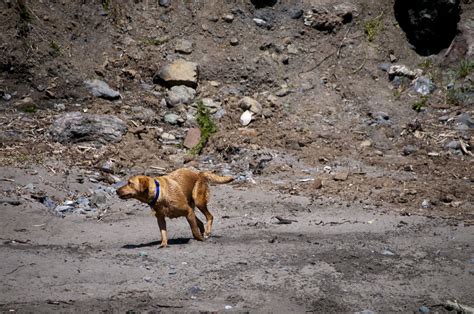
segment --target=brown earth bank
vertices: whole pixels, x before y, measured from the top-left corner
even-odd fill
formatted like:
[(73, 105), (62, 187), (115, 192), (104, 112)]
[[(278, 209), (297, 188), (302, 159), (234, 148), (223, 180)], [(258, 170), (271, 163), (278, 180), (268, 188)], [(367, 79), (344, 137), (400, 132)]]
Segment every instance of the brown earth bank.
[[(430, 45), (409, 30), (421, 30), (416, 10), (404, 7), (396, 13), (395, 1), (139, 1), (4, 1), (0, 3), (0, 240), (0, 310), (26, 312), (171, 312), (260, 311), (283, 312), (448, 312), (447, 300), (474, 307), (474, 256), (473, 129), (474, 10), (471, 1), (453, 2), (445, 14), (454, 14), (454, 38), (443, 38), (438, 45)], [(156, 221), (144, 204), (117, 199), (115, 191), (131, 174), (162, 175), (183, 166), (234, 176), (233, 184), (212, 187), (211, 211), (215, 217), (214, 235), (202, 243), (193, 240), (185, 218), (168, 221), (170, 248), (159, 249), (159, 232)], [(199, 152), (199, 136), (211, 135)], [(404, 10), (410, 12), (411, 19), (404, 18)], [(451, 34), (447, 27), (439, 36)]]

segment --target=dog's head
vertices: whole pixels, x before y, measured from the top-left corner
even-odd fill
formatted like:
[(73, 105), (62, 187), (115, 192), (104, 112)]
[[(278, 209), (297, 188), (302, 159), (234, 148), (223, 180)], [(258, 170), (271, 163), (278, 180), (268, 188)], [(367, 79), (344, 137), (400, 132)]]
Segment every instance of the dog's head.
[(134, 198), (139, 200), (143, 202), (148, 202), (149, 196), (149, 187), (151, 178), (144, 176), (138, 175), (140, 176), (135, 176), (130, 178), (127, 182), (127, 184), (121, 187), (116, 191), (120, 199), (127, 199)]

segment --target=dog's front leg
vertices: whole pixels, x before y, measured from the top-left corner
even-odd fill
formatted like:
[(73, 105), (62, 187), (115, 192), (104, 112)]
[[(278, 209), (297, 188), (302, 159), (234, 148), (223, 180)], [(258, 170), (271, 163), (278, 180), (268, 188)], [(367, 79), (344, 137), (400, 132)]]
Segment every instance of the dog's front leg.
[(167, 234), (166, 223), (164, 215), (159, 215), (157, 214), (156, 216), (157, 220), (161, 235), (161, 243), (160, 247), (165, 248), (168, 246), (168, 241)]

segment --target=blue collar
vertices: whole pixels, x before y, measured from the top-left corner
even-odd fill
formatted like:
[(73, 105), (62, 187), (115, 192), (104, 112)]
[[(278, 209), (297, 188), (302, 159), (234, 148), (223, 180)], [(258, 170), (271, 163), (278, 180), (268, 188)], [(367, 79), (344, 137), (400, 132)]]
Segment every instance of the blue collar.
[(154, 206), (156, 203), (159, 197), (160, 191), (160, 187), (159, 183), (156, 179), (154, 180), (156, 187), (155, 194), (153, 199), (149, 204), (150, 207), (154, 207)]

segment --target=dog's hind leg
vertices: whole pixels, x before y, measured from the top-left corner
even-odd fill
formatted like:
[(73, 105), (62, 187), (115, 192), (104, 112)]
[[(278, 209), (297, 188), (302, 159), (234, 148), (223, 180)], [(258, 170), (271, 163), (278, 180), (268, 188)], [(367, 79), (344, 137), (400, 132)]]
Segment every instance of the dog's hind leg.
[(199, 229), (201, 233), (201, 234), (205, 234), (206, 229), (205, 228), (203, 223), (196, 215), (196, 221)]
[[(202, 235), (200, 231), (199, 225), (201, 225), (201, 228), (203, 228), (203, 224), (196, 216), (194, 212), (190, 207), (189, 210), (187, 217), (186, 215), (186, 218), (191, 228), (192, 233), (194, 238), (199, 241), (203, 241), (203, 239)], [(199, 220), (200, 224), (198, 222)]]
[(206, 219), (206, 224), (204, 233), (204, 237), (208, 237), (211, 235), (211, 231), (213, 220), (213, 216), (209, 211), (207, 207), (209, 196), (209, 189), (206, 181), (202, 180), (198, 180), (195, 185), (193, 192), (193, 200), (197, 208), (205, 215)]

